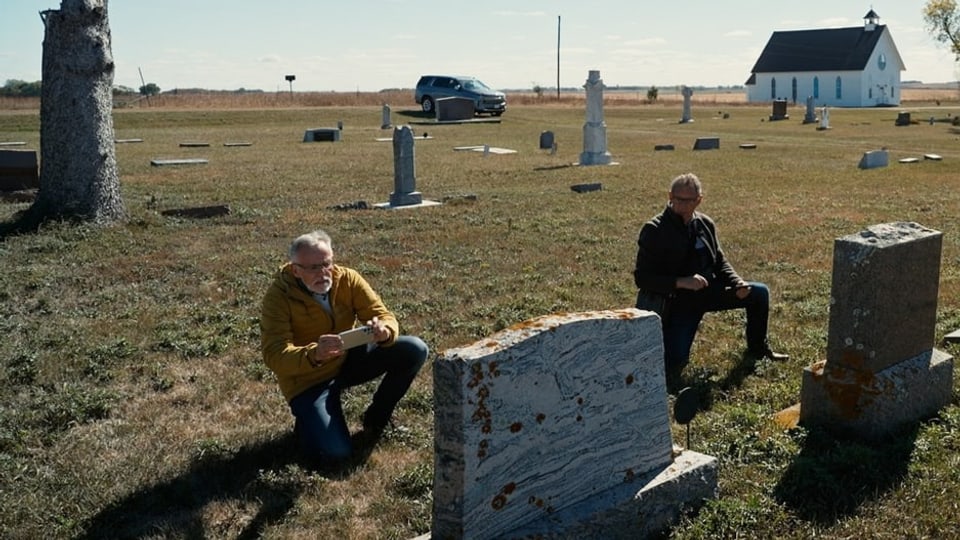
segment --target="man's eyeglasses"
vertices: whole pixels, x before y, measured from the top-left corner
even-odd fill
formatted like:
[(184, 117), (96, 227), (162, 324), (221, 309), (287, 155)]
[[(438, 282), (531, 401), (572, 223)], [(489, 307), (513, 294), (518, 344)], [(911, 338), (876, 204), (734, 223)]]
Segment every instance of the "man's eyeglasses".
[(323, 263), (309, 265), (305, 265), (297, 263), (291, 263), (295, 266), (303, 270), (314, 273), (330, 269), (333, 265), (333, 261), (328, 261)]
[(678, 202), (690, 204), (694, 203), (698, 201), (700, 197), (691, 197), (693, 198), (686, 197), (682, 197), (675, 195), (671, 195), (671, 200)]

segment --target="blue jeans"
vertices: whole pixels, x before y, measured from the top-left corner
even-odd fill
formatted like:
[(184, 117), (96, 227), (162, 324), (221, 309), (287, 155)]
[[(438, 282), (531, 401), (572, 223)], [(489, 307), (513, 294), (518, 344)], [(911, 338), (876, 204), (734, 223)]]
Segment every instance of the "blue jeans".
[(769, 289), (765, 284), (757, 282), (749, 282), (751, 289), (747, 297), (741, 300), (737, 298), (734, 290), (717, 287), (709, 287), (702, 291), (678, 297), (671, 306), (669, 316), (662, 321), (665, 359), (667, 374), (679, 375), (688, 362), (692, 344), (700, 322), (705, 313), (745, 308), (746, 312), (746, 338), (748, 349), (752, 351), (761, 351), (766, 349), (769, 311)]
[(357, 347), (349, 351), (339, 374), (334, 378), (316, 385), (295, 396), (289, 404), (296, 421), (296, 429), (301, 446), (308, 456), (337, 460), (348, 458), (352, 452), (350, 435), (342, 409), (341, 390), (362, 384), (384, 375), (364, 416), (375, 423), (386, 424), (399, 400), (404, 396), (427, 358), (429, 349), (421, 339), (411, 336), (400, 336), (394, 345), (387, 347), (375, 347), (368, 351), (366, 347)]

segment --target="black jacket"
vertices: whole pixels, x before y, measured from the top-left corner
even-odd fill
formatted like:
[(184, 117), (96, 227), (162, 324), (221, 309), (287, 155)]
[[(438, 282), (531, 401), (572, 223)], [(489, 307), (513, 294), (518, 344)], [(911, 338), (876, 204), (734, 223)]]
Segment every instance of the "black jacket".
[(676, 278), (693, 275), (702, 264), (696, 260), (693, 248), (697, 237), (702, 239), (707, 248), (708, 265), (713, 275), (704, 276), (714, 285), (726, 287), (735, 285), (742, 280), (724, 256), (720, 247), (714, 222), (706, 215), (695, 211), (691, 224), (695, 232), (692, 236), (689, 227), (683, 223), (682, 217), (668, 207), (661, 214), (654, 217), (641, 228), (638, 239), (638, 248), (634, 276), (636, 286), (644, 291), (666, 295), (671, 295), (676, 292)]

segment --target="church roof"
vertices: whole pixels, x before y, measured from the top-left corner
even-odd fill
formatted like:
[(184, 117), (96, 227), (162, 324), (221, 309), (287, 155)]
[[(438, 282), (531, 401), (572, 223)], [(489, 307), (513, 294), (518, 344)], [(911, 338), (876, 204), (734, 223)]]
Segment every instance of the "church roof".
[(886, 25), (877, 25), (873, 31), (867, 31), (863, 26), (842, 28), (774, 32), (750, 73), (767, 72), (845, 71), (859, 71), (864, 69), (881, 36), (886, 29)]

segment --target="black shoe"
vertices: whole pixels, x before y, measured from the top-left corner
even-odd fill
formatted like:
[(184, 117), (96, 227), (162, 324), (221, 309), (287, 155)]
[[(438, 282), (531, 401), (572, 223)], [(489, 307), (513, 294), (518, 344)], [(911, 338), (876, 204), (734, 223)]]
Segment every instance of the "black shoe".
[(382, 434), (387, 428), (392, 426), (392, 421), (389, 416), (385, 418), (377, 415), (371, 414), (369, 410), (362, 415), (362, 423), (364, 432), (369, 433)]
[(789, 360), (789, 355), (785, 353), (779, 353), (774, 351), (768, 346), (761, 349), (750, 349), (747, 353), (751, 356), (758, 359), (767, 359), (775, 361), (784, 361)]

